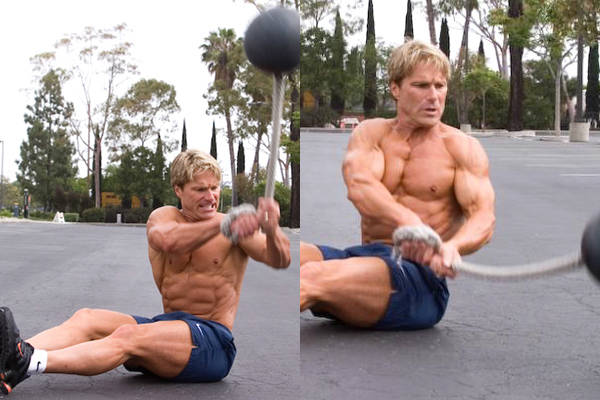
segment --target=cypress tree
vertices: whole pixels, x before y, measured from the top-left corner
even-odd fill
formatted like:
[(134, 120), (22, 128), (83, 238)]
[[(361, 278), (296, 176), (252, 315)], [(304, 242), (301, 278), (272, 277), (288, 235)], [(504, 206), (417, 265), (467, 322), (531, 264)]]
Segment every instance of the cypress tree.
[(598, 44), (597, 42), (591, 46), (588, 57), (588, 74), (587, 79), (586, 102), (586, 110), (585, 115), (588, 120), (595, 122), (594, 126), (596, 127), (599, 119), (600, 105), (600, 94), (599, 75), (600, 71), (599, 64), (599, 57)]
[(483, 41), (481, 38), (480, 41), (478, 52), (478, 58), (480, 62), (484, 65), (485, 65), (485, 55), (484, 50)]
[(450, 58), (450, 46), (449, 31), (448, 27), (447, 20), (446, 18), (443, 18), (440, 32), (439, 45), (441, 50), (445, 53), (448, 58)]
[(182, 137), (181, 146), (181, 150), (182, 152), (187, 150), (187, 137), (185, 120), (184, 118), (183, 126)]
[(341, 115), (344, 111), (345, 101), (344, 95), (345, 91), (344, 66), (345, 44), (343, 34), (343, 25), (338, 8), (336, 15), (334, 37), (333, 35), (332, 46), (331, 79), (330, 78), (331, 98), (330, 105), (332, 109)]
[(407, 0), (407, 10), (405, 20), (405, 28), (404, 35), (405, 41), (408, 41), (414, 39), (413, 25), (412, 14), (412, 5), (411, 0)]
[(238, 147), (237, 156), (237, 164), (236, 173), (239, 174), (244, 174), (245, 172), (245, 158), (243, 142), (240, 140)]
[[(100, 177), (99, 178), (99, 183), (98, 187), (100, 188), (99, 193), (100, 191), (100, 197), (101, 199), (102, 187), (102, 179), (103, 181), (102, 172), (102, 153), (97, 151), (99, 130), (99, 128), (96, 124), (94, 128), (94, 133), (95, 137), (94, 139), (93, 162), (91, 186), (91, 198), (94, 199), (96, 198), (96, 186), (95, 182), (96, 180), (96, 176)], [(100, 166), (100, 170), (97, 176), (95, 172), (96, 168), (96, 154), (100, 153), (99, 154), (99, 161), (98, 165)]]
[(213, 122), (212, 132), (211, 141), (210, 154), (213, 158), (217, 159), (217, 153), (216, 134), (216, 130), (214, 120)]
[(365, 61), (365, 89), (363, 103), (364, 117), (371, 118), (375, 116), (377, 100), (376, 73), (377, 67), (377, 59), (375, 43), (375, 31), (372, 0), (369, 0), (368, 7), (367, 29), (365, 51), (364, 59)]
[[(161, 138), (159, 134), (157, 142), (157, 145), (154, 157), (154, 164), (152, 180), (152, 208), (155, 209), (163, 206), (164, 202), (165, 186), (166, 182), (165, 177), (165, 172), (166, 162), (163, 151), (163, 147)], [(184, 133), (185, 131), (185, 121), (184, 123)], [(185, 152), (185, 149), (181, 150)]]
[[(517, 36), (509, 35), (510, 69), (510, 87), (509, 98), (508, 121), (508, 131), (519, 131), (523, 129), (523, 104), (525, 95), (524, 90), (524, 78), (522, 60), (524, 48), (519, 44)], [(523, 0), (509, 0), (509, 7), (508, 14), (509, 18), (518, 19), (523, 15)]]

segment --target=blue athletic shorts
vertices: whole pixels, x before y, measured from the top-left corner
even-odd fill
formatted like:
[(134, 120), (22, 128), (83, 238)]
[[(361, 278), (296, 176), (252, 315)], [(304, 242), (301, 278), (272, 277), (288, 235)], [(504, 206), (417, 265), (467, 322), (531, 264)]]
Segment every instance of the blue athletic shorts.
[[(383, 330), (408, 330), (430, 328), (442, 319), (448, 302), (449, 292), (445, 279), (438, 278), (428, 266), (423, 266), (403, 259), (400, 266), (392, 256), (392, 247), (381, 243), (372, 243), (365, 245), (353, 246), (342, 250), (326, 246), (318, 246), (325, 260), (338, 259), (344, 259), (354, 257), (379, 257), (385, 262), (389, 269), (393, 291), (390, 297), (387, 309), (383, 317), (372, 328)], [(313, 312), (313, 315), (335, 319), (335, 317), (328, 313)]]
[[(188, 363), (182, 372), (171, 380), (179, 382), (212, 382), (221, 380), (228, 374), (232, 366), (236, 353), (236, 349), (231, 331), (220, 323), (199, 318), (189, 313), (179, 311), (158, 315), (152, 319), (133, 315), (138, 324), (142, 324), (163, 321), (181, 320), (187, 323), (191, 332), (192, 342), (195, 347), (192, 349)], [(126, 368), (130, 370), (151, 374), (150, 372), (142, 368)]]

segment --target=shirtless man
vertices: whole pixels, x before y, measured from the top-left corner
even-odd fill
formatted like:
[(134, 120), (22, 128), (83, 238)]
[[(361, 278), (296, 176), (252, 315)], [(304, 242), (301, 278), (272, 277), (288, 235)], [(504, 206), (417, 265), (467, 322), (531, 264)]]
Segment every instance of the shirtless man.
[[(494, 209), (494, 193), (488, 174), (488, 159), (478, 141), (441, 122), (445, 104), (450, 67), (447, 58), (439, 49), (417, 41), (411, 41), (394, 50), (388, 64), (391, 92), (396, 101), (397, 118), (365, 120), (357, 127), (351, 136), (343, 164), (343, 173), (349, 199), (359, 211), (361, 219), (362, 245), (340, 250), (329, 247), (301, 243), (300, 311), (310, 309), (316, 315), (334, 318), (350, 325), (380, 329), (417, 329), (431, 327), (443, 317), (449, 294), (444, 277), (454, 278), (455, 272), (451, 267), (462, 255), (474, 252), (491, 239), (495, 222)], [(392, 255), (392, 234), (397, 227), (415, 227), (423, 225), (431, 227), (442, 239), (442, 246), (437, 251), (422, 240), (404, 241), (401, 246), (402, 259), (400, 263)]]
[[(105, 310), (81, 309), (61, 325), (45, 331), (26, 341), (21, 340), (9, 308), (0, 308), (0, 388), (5, 394), (30, 375), (43, 372), (94, 375), (109, 371), (123, 364), (127, 369), (145, 372), (170, 380), (181, 382), (217, 381), (225, 377), (231, 368), (236, 352), (231, 332), (237, 309), (243, 277), (249, 257), (276, 268), (285, 268), (290, 264), (289, 241), (278, 225), (280, 208), (273, 199), (260, 199), (257, 211), (234, 212), (226, 215), (217, 212), (220, 192), (221, 172), (215, 159), (200, 151), (189, 150), (178, 155), (171, 166), (171, 183), (183, 209), (167, 206), (154, 210), (147, 223), (148, 252), (154, 279), (162, 297), (164, 313), (151, 319)], [(229, 223), (229, 230), (237, 236), (235, 244), (221, 233), (223, 220)]]

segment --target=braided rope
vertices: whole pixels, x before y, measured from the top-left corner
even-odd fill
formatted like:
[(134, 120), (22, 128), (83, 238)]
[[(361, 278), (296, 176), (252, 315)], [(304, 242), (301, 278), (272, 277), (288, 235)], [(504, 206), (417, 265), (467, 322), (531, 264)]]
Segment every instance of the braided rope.
[[(521, 265), (511, 266), (498, 266), (482, 265), (463, 261), (459, 264), (453, 265), (451, 267), (457, 271), (474, 277), (493, 280), (518, 280), (530, 278), (539, 278), (563, 273), (577, 269), (584, 265), (580, 252), (573, 253), (538, 262)], [(429, 227), (425, 225), (419, 226), (405, 226), (397, 228), (394, 232), (393, 237), (393, 254), (400, 264), (402, 256), (400, 248), (402, 241), (411, 240), (422, 241), (436, 250), (440, 248), (442, 241), (438, 234)]]
[(529, 278), (537, 278), (560, 274), (580, 268), (583, 264), (580, 252), (575, 252), (570, 254), (538, 262), (514, 266), (497, 266), (483, 265), (465, 262), (463, 261), (460, 265), (452, 266), (458, 271), (476, 277), (495, 280), (517, 280)]
[(281, 122), (284, 96), (285, 86), (283, 80), (283, 75), (280, 73), (275, 73), (274, 76), (272, 102), (272, 133), (269, 159), (267, 167), (267, 175), (265, 191), (265, 198), (274, 198), (275, 174), (275, 169), (278, 160), (281, 128)]

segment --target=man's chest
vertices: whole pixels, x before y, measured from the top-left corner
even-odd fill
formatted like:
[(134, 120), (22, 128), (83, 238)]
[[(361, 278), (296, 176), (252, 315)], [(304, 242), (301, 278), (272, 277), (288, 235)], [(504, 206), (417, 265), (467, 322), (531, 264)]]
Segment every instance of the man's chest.
[(455, 174), (455, 162), (442, 143), (430, 142), (410, 147), (408, 144), (398, 145), (384, 150), (385, 168), (383, 183), (392, 194), (399, 196), (412, 196), (424, 201), (438, 199), (453, 195), (453, 186)]

